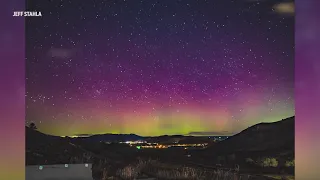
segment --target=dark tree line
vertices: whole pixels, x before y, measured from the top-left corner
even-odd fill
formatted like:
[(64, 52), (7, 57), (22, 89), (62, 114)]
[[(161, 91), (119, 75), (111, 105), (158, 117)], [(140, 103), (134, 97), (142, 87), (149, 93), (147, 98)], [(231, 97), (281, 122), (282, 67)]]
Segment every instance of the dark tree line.
[(37, 130), (37, 125), (36, 127), (35, 122), (34, 124), (33, 122), (29, 124), (29, 128), (35, 130)]

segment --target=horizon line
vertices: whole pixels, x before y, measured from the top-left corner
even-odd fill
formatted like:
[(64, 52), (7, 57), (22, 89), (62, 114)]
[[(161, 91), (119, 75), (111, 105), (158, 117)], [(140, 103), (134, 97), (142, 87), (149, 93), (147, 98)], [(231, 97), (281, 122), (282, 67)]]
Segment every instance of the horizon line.
[[(214, 132), (211, 136), (210, 132), (205, 131), (201, 132), (190, 132), (186, 134), (172, 134), (154, 135), (148, 135), (148, 136), (136, 134), (134, 133), (111, 133), (105, 132), (107, 133), (88, 134), (82, 134), (64, 135), (57, 135), (46, 133), (43, 132), (38, 129), (36, 130), (44, 134), (53, 136), (62, 137), (69, 137), (84, 136), (88, 137), (96, 135), (107, 135), (105, 134), (114, 135), (134, 135), (142, 137), (151, 137), (170, 136), (191, 136), (196, 137), (196, 136), (200, 137), (219, 136), (223, 137), (224, 136), (232, 136), (237, 134), (253, 126), (260, 124), (270, 124), (278, 122), (295, 117), (295, 115), (276, 121), (272, 122), (261, 122), (248, 127), (243, 129), (238, 132), (230, 132), (224, 131), (227, 133), (225, 134), (214, 134)], [(194, 133), (209, 133), (200, 135), (202, 134), (196, 135), (198, 134), (191, 134)], [(27, 125), (24, 126), (28, 127)], [(216, 133), (218, 133), (217, 131)]]

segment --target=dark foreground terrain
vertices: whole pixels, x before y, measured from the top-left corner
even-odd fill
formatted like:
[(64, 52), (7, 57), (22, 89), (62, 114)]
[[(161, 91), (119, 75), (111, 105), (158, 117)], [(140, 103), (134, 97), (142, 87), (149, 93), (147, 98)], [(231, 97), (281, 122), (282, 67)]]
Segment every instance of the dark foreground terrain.
[[(223, 141), (215, 142), (208, 141), (207, 137), (162, 136), (161, 137), (145, 138), (134, 135), (98, 135), (86, 138), (64, 138), (44, 134), (36, 130), (26, 127), (26, 165), (35, 165), (77, 163), (93, 163), (92, 174), (95, 179), (134, 179), (151, 177), (157, 179), (184, 179), (189, 180), (193, 179), (224, 180), (248, 179), (252, 180), (257, 179), (293, 179), (294, 175), (294, 116), (275, 123), (262, 123), (251, 127)], [(131, 146), (127, 144), (117, 143), (117, 141), (124, 140), (129, 140), (133, 141), (138, 140), (152, 141), (164, 145), (178, 140), (182, 141), (191, 142), (207, 143), (208, 147), (204, 149), (200, 148), (190, 149), (181, 148), (147, 149), (139, 149), (135, 146)], [(106, 138), (110, 142), (110, 137), (113, 143), (105, 143)]]

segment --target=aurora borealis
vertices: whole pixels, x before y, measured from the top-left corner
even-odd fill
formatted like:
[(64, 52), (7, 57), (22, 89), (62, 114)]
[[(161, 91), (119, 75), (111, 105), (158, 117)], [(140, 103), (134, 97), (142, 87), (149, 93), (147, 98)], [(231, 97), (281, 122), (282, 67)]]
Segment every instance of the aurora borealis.
[(26, 120), (35, 122), (40, 131), (51, 134), (64, 135), (107, 133), (134, 133), (139, 135), (190, 134), (230, 135), (260, 122), (272, 122), (294, 115), (294, 20), (292, 16), (278, 14), (272, 11), (275, 2), (250, 2), (238, 0), (215, 1), (197, 0), (130, 0), (94, 2), (81, 0), (77, 1), (44, 1), (36, 0), (28, 4), (30, 10), (42, 11), (43, 17), (26, 18)]

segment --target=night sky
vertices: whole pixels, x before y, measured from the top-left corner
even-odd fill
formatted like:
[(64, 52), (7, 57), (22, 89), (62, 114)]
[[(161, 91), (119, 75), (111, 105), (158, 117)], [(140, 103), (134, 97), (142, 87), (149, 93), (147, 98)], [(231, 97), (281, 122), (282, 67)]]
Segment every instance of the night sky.
[(294, 19), (284, 6), (275, 6), (279, 1), (209, 0), (113, 0), (98, 1), (77, 0), (46, 1), (38, 0), (28, 2), (28, 10), (42, 11), (42, 17), (26, 17), (26, 123), (35, 122), (41, 132), (57, 135), (66, 135), (108, 133), (133, 133), (146, 136), (169, 134), (218, 135), (228, 135), (236, 133), (252, 125), (262, 122), (274, 122), (294, 115)]

